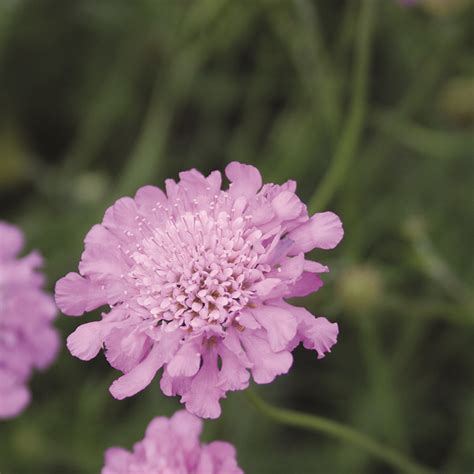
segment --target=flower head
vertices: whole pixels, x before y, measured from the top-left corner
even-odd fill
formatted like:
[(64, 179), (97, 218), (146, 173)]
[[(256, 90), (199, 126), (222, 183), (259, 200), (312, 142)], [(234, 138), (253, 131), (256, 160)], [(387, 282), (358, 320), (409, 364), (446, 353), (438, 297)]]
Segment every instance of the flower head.
[(87, 235), (78, 273), (69, 273), (56, 285), (56, 301), (64, 313), (76, 316), (108, 303), (111, 311), (102, 315), (102, 320), (80, 326), (68, 339), (68, 346), (72, 354), (84, 360), (95, 357), (103, 345), (111, 365), (125, 374), (111, 385), (111, 394), (119, 399), (134, 395), (150, 383), (162, 367), (161, 388), (166, 395), (180, 395), (188, 410), (202, 417), (218, 417), (220, 413), (219, 399), (228, 391), (245, 389), (249, 385), (250, 371), (256, 383), (270, 383), (276, 376), (288, 372), (292, 362), (291, 351), (301, 342), (322, 357), (336, 341), (338, 327), (324, 318), (316, 318), (303, 308), (293, 306), (285, 302), (285, 298), (309, 295), (323, 286), (319, 273), (328, 271), (327, 266), (305, 259), (305, 253), (315, 248), (330, 249), (338, 244), (344, 234), (338, 217), (329, 211), (309, 217), (305, 206), (295, 194), (296, 184), (291, 180), (282, 185), (262, 184), (261, 175), (255, 167), (234, 162), (227, 166), (226, 175), (230, 182), (229, 190), (221, 190), (221, 174), (216, 171), (205, 177), (196, 170), (181, 173), (179, 182), (166, 180), (166, 194), (156, 187), (146, 185), (136, 193), (135, 198), (122, 198), (106, 211), (102, 224), (94, 226)]
[(169, 419), (162, 417), (158, 417), (151, 421), (146, 431), (144, 439), (135, 445), (132, 453), (120, 448), (111, 448), (106, 451), (105, 458), (105, 464), (101, 474), (129, 474), (133, 473), (148, 474), (243, 474), (236, 461), (236, 455), (234, 447), (226, 442), (217, 441), (206, 445), (198, 443), (203, 421), (183, 410), (176, 413)]
[(23, 236), (20, 229), (0, 221), (0, 419), (14, 417), (24, 409), (30, 400), (30, 394), (26, 385), (33, 368), (43, 369), (51, 363), (59, 346), (59, 338), (51, 323), (57, 312), (53, 298), (42, 290), (44, 276), (35, 270), (43, 263), (41, 257), (36, 251), (23, 258), (16, 257), (23, 246)]

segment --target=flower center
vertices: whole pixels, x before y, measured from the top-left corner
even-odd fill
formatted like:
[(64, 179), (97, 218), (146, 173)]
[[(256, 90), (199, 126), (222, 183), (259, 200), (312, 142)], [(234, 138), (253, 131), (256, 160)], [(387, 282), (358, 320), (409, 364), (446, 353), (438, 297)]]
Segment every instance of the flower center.
[(138, 304), (146, 308), (155, 319), (161, 323), (192, 330), (219, 324), (222, 328), (232, 323), (234, 315), (248, 305), (254, 295), (253, 285), (264, 278), (264, 273), (270, 270), (268, 266), (260, 263), (261, 256), (266, 251), (260, 242), (263, 232), (250, 225), (250, 219), (240, 216), (232, 217), (229, 213), (222, 211), (212, 215), (206, 211), (186, 212), (177, 217), (171, 216), (164, 227), (154, 229), (131, 256), (135, 264), (129, 274), (139, 291)]

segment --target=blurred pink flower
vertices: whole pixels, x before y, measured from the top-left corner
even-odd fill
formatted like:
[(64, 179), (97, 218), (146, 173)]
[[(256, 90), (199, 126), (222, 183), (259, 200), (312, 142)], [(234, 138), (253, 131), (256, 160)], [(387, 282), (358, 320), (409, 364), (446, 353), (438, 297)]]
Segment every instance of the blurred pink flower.
[(23, 246), (23, 235), (17, 227), (0, 221), (0, 419), (10, 418), (19, 414), (29, 404), (30, 392), (26, 386), (33, 368), (44, 369), (52, 362), (59, 346), (59, 336), (51, 324), (57, 312), (53, 298), (42, 290), (44, 276), (35, 270), (43, 263), (41, 257), (36, 251), (23, 258), (16, 257)]
[(146, 431), (144, 439), (134, 445), (133, 454), (121, 448), (111, 448), (106, 451), (105, 458), (105, 465), (102, 470), (102, 474), (130, 474), (134, 473), (147, 474), (243, 474), (236, 461), (236, 453), (234, 447), (228, 443), (219, 441), (213, 442), (207, 445), (199, 443), (199, 438), (202, 428), (202, 421), (196, 417), (183, 410), (176, 413), (169, 419), (162, 417), (158, 417), (151, 421)]
[(78, 273), (69, 273), (56, 284), (56, 302), (64, 313), (76, 316), (108, 303), (112, 311), (102, 314), (102, 320), (80, 326), (68, 339), (68, 347), (72, 354), (84, 360), (94, 358), (104, 344), (109, 364), (125, 374), (113, 383), (110, 390), (115, 398), (120, 399), (136, 394), (148, 385), (162, 366), (161, 389), (167, 395), (179, 395), (189, 411), (202, 417), (217, 418), (220, 414), (219, 400), (228, 390), (244, 390), (249, 384), (250, 371), (256, 383), (269, 383), (278, 375), (286, 373), (292, 365), (292, 351), (301, 341), (306, 348), (315, 350), (321, 359), (336, 341), (338, 326), (321, 317), (316, 318), (306, 310), (286, 303), (285, 298), (305, 296), (318, 290), (324, 284), (318, 274), (329, 271), (326, 266), (306, 259), (304, 254), (315, 248), (332, 249), (341, 241), (343, 234), (341, 220), (331, 212), (318, 213), (309, 218), (305, 206), (295, 194), (296, 184), (291, 180), (282, 185), (267, 184), (263, 186), (260, 174), (255, 167), (234, 162), (227, 166), (226, 175), (231, 183), (227, 191), (221, 189), (221, 174), (215, 170), (207, 178), (195, 170), (180, 173), (180, 182), (166, 180), (166, 194), (156, 187), (146, 186), (138, 190), (134, 198), (122, 198), (106, 211), (102, 224), (94, 226), (87, 235)]

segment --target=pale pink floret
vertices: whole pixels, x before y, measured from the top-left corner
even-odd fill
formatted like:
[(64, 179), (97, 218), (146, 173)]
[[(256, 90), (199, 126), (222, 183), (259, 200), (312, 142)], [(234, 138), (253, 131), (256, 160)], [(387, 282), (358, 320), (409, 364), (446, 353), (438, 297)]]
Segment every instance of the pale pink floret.
[(43, 261), (36, 251), (22, 258), (17, 256), (23, 246), (23, 235), (17, 227), (0, 221), (0, 419), (10, 418), (19, 414), (30, 402), (30, 393), (26, 385), (34, 368), (44, 369), (51, 363), (57, 352), (59, 345), (59, 338), (51, 323), (57, 312), (52, 296), (42, 290), (44, 280), (43, 275), (37, 271)]
[(106, 451), (105, 458), (105, 465), (102, 470), (102, 474), (244, 474), (237, 464), (235, 448), (229, 443), (218, 441), (206, 445), (199, 442), (202, 426), (201, 420), (185, 411), (179, 411), (170, 418), (158, 417), (151, 421), (146, 431), (144, 439), (134, 445), (133, 453), (121, 448), (111, 448)]
[(310, 219), (305, 206), (295, 194), (296, 184), (291, 180), (282, 185), (262, 184), (262, 178), (255, 167), (234, 162), (227, 166), (226, 175), (231, 183), (228, 190), (221, 190), (221, 174), (216, 171), (205, 177), (196, 170), (181, 173), (179, 182), (166, 180), (166, 194), (157, 187), (145, 186), (132, 198), (122, 198), (107, 210), (102, 223), (93, 227), (87, 235), (78, 273), (69, 273), (56, 285), (56, 302), (64, 313), (76, 316), (106, 304), (112, 309), (98, 321), (80, 326), (68, 339), (68, 346), (72, 354), (84, 360), (94, 358), (103, 346), (110, 364), (125, 374), (111, 385), (112, 395), (120, 400), (145, 389), (162, 367), (161, 388), (166, 395), (180, 395), (188, 410), (202, 417), (217, 418), (220, 413), (219, 400), (230, 390), (243, 390), (249, 385), (250, 373), (256, 383), (268, 383), (291, 368), (293, 348), (300, 343), (323, 357), (337, 340), (338, 325), (285, 302), (287, 298), (305, 296), (318, 290), (323, 284), (320, 274), (329, 271), (328, 267), (305, 258), (305, 253), (315, 248), (332, 249), (341, 241), (343, 234), (341, 220), (332, 212), (316, 213)]

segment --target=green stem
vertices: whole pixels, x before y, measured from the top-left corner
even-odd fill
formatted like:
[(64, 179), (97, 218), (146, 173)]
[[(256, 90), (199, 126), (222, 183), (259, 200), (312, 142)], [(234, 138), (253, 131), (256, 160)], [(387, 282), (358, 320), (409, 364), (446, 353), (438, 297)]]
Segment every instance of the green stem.
[(308, 41), (303, 51), (304, 55), (298, 54), (296, 60), (300, 62), (303, 74), (305, 70), (304, 64), (312, 60), (312, 74), (305, 74), (305, 78), (308, 82), (309, 88), (315, 98), (315, 110), (321, 109), (321, 114), (330, 139), (334, 140), (340, 116), (339, 103), (339, 99), (337, 96), (337, 89), (336, 79), (332, 65), (330, 63), (326, 45), (324, 43), (321, 24), (316, 4), (307, 0), (295, 0), (295, 3), (302, 27), (306, 30)]
[(430, 158), (449, 159), (453, 159), (467, 154), (474, 148), (474, 136), (468, 131), (448, 131), (431, 129), (416, 123), (408, 118), (401, 117), (397, 113), (382, 111), (376, 111), (370, 121), (374, 128), (385, 135), (389, 136), (398, 143), (412, 150)]
[(310, 200), (309, 209), (313, 212), (317, 209), (323, 209), (330, 200), (337, 189), (342, 183), (357, 149), (364, 124), (366, 114), (370, 50), (374, 12), (374, 0), (364, 0), (361, 10), (360, 17), (356, 50), (356, 57), (354, 77), (354, 87), (349, 115), (329, 168), (320, 185)]
[(279, 423), (290, 426), (301, 428), (320, 433), (323, 433), (332, 437), (349, 443), (364, 450), (379, 459), (401, 470), (400, 471), (412, 474), (434, 474), (435, 471), (419, 465), (394, 449), (387, 447), (364, 434), (337, 422), (318, 416), (275, 407), (269, 404), (263, 400), (251, 390), (246, 390), (245, 392), (250, 401), (258, 411), (269, 418)]
[[(118, 118), (126, 114), (134, 98), (134, 87), (141, 71), (140, 65), (144, 62), (144, 50), (139, 48), (138, 42), (127, 39), (125, 44), (119, 52), (115, 61), (110, 67), (110, 71), (104, 80), (80, 124), (76, 138), (66, 156), (59, 170), (59, 180), (64, 180), (68, 191), (70, 183), (70, 178), (87, 169), (97, 157), (103, 144), (112, 132)], [(52, 179), (57, 180), (58, 176), (56, 172)]]
[(177, 50), (166, 68), (168, 72), (167, 81), (163, 81), (160, 70), (155, 82), (151, 96), (148, 110), (134, 148), (114, 192), (115, 196), (128, 195), (152, 179), (156, 179), (164, 162), (164, 156), (172, 120), (174, 112), (180, 102), (186, 98), (198, 70), (208, 54), (209, 46), (212, 36), (206, 35), (198, 39), (193, 37), (208, 28), (214, 22), (228, 2), (227, 0), (208, 0), (204, 2), (198, 2), (195, 8), (189, 10), (185, 19), (185, 24), (181, 26), (182, 35), (178, 31), (175, 46)]
[(145, 184), (147, 180), (156, 179), (163, 161), (163, 156), (172, 113), (172, 104), (169, 100), (164, 101), (161, 92), (159, 79), (157, 78), (155, 82), (150, 100), (149, 107), (144, 122), (133, 151), (124, 168), (122, 175), (117, 184), (113, 192), (117, 197), (123, 195), (128, 195), (132, 193), (139, 187)]

